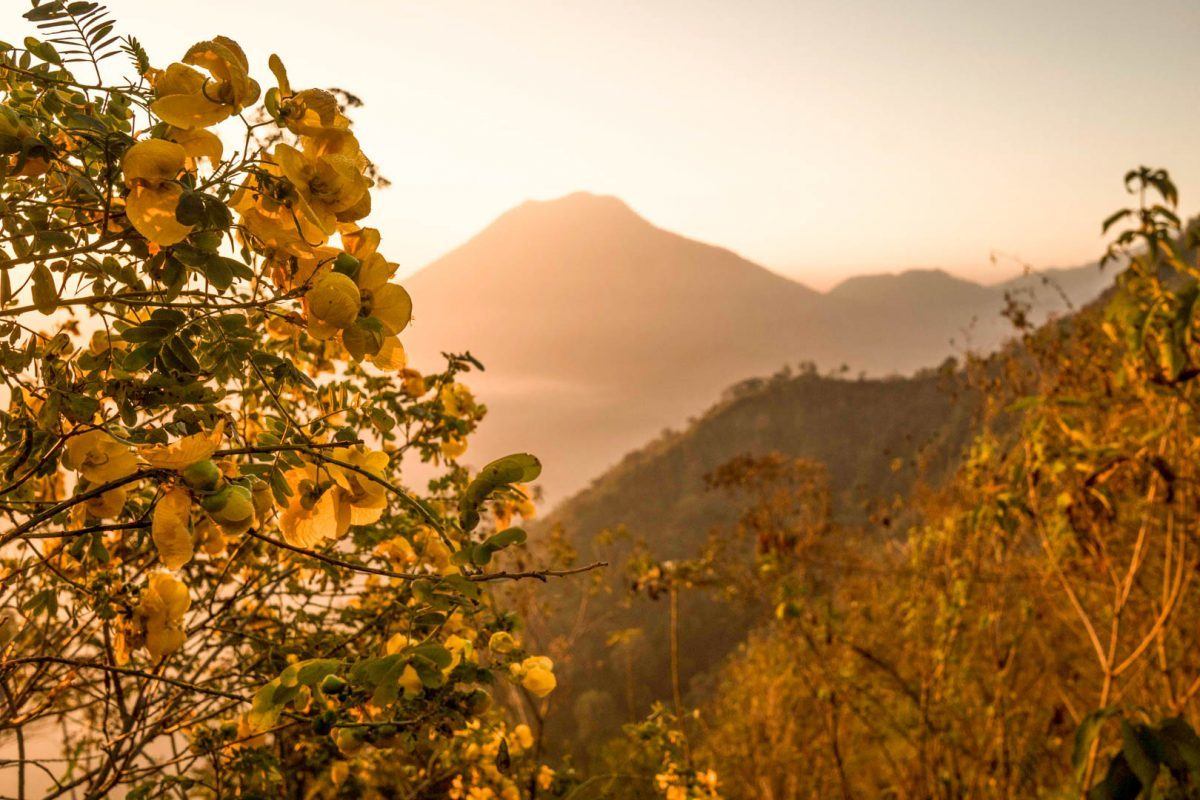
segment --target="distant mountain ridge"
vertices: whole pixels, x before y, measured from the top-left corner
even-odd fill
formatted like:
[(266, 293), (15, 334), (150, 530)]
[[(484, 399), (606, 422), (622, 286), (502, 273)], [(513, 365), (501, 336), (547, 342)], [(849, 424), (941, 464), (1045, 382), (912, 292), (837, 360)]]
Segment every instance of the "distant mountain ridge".
[[(1057, 292), (1030, 275), (987, 287), (934, 270), (852, 278), (823, 294), (729, 251), (657, 228), (617, 198), (579, 192), (551, 201), (528, 201), (501, 215), (475, 237), (410, 277), (405, 283), (414, 299), (415, 317), (404, 341), (415, 367), (432, 366), (441, 351), (471, 350), (489, 369), (470, 381), (491, 412), (472, 444), (466, 460), (477, 465), (506, 452), (530, 450), (545, 461), (542, 485), (554, 501), (579, 488), (632, 449), (710, 406), (727, 386), (744, 379), (771, 374), (784, 365), (811, 362), (828, 371), (842, 366), (871, 375), (907, 374), (966, 349), (990, 350), (1001, 344), (1010, 327), (1001, 316), (1006, 292), (1035, 293), (1034, 319), (1068, 309)], [(1097, 296), (1111, 278), (1091, 266), (1053, 273), (1076, 306)]]

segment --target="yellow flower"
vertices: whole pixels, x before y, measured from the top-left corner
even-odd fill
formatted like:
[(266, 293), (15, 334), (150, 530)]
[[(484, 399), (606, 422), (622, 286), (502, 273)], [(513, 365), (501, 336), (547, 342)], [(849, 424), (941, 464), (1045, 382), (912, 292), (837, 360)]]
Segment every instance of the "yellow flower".
[(423, 376), (416, 369), (403, 369), (401, 373), (402, 383), (402, 387), (405, 394), (414, 399), (418, 398), (425, 394), (428, 388)]
[(466, 439), (461, 437), (451, 437), (443, 441), (439, 446), (442, 454), (447, 458), (454, 459), (460, 457), (466, 452), (468, 444)]
[(500, 528), (506, 528), (511, 524), (514, 516), (518, 514), (525, 520), (532, 520), (536, 515), (536, 508), (531, 498), (532, 490), (521, 484), (514, 484), (511, 489), (512, 495), (496, 502), (494, 506), (494, 513), (496, 520), (496, 525)]
[(392, 655), (400, 653), (406, 648), (413, 644), (413, 640), (404, 633), (397, 633), (390, 636), (385, 645), (385, 655)]
[(127, 347), (127, 343), (119, 339), (113, 338), (108, 331), (102, 330), (97, 330), (93, 334), (90, 340), (88, 350), (91, 354), (99, 356), (112, 350), (122, 350)]
[(189, 561), (193, 554), (193, 540), (190, 519), (191, 499), (187, 490), (181, 487), (177, 487), (168, 491), (160, 498), (155, 507), (151, 525), (152, 538), (158, 551), (160, 560), (167, 569), (177, 570)]
[(399, 685), (403, 688), (405, 697), (410, 699), (420, 695), (424, 689), (423, 684), (416, 670), (410, 664), (405, 666), (399, 680)]
[(443, 574), (450, 574), (457, 572), (457, 568), (452, 562), (452, 553), (443, 541), (435, 533), (431, 533), (425, 540), (422, 554), (425, 560), (439, 572)]
[[(331, 463), (328, 470), (341, 490), (338, 502), (349, 506), (350, 525), (371, 524), (378, 520), (387, 504), (386, 487), (358, 472)], [(361, 445), (348, 448), (338, 448), (333, 451), (332, 457), (382, 479), (390, 460), (389, 455), (383, 451), (371, 450)]]
[(514, 743), (519, 750), (528, 750), (533, 747), (534, 741), (531, 729), (527, 724), (521, 723), (514, 727), (512, 732)]
[(452, 417), (461, 418), (473, 415), (476, 410), (475, 400), (469, 388), (462, 384), (455, 382), (443, 386), (439, 396), (446, 414)]
[[(218, 123), (255, 102), (260, 94), (259, 85), (248, 76), (248, 60), (238, 44), (223, 35), (214, 39), (197, 43), (189, 49), (180, 63), (171, 64), (166, 70), (156, 75), (153, 84), (157, 99), (150, 106), (151, 111), (162, 120), (175, 127), (186, 129), (203, 128)], [(206, 70), (208, 75), (196, 70), (193, 66)]]
[(444, 645), (452, 655), (451, 663), (443, 669), (443, 674), (447, 676), (463, 661), (469, 662), (473, 660), (474, 648), (471, 641), (457, 635), (451, 635), (446, 638)]
[(386, 558), (393, 566), (402, 568), (411, 565), (416, 562), (417, 556), (412, 544), (402, 536), (398, 536), (375, 545), (375, 551)]
[(350, 121), (341, 114), (336, 97), (328, 91), (317, 89), (308, 89), (293, 93), (285, 67), (277, 55), (272, 54), (269, 60), (269, 66), (277, 81), (279, 102), (277, 121), (287, 129), (301, 136), (319, 135), (330, 129), (348, 129)]
[(186, 639), (182, 620), (191, 604), (187, 587), (167, 572), (157, 572), (149, 577), (147, 588), (143, 592), (136, 614), (142, 623), (145, 635), (145, 646), (154, 661), (180, 648)]
[(224, 552), (227, 542), (221, 527), (207, 517), (202, 517), (196, 526), (196, 538), (206, 553), (211, 556), (216, 556)]
[[(320, 242), (307, 240), (298, 226), (297, 221), (286, 204), (286, 196), (277, 197), (269, 194), (265, 188), (254, 189), (247, 185), (242, 185), (230, 200), (230, 208), (239, 214), (239, 235), (256, 249), (299, 256), (309, 254)], [(270, 173), (272, 165), (267, 165), (266, 169)]]
[(319, 278), (333, 270), (333, 264), (343, 251), (330, 246), (314, 247), (308, 252), (293, 259), (282, 259), (279, 272), (279, 283), (287, 288), (292, 288), (305, 285), (315, 286)]
[(189, 171), (196, 170), (199, 159), (206, 159), (213, 165), (219, 164), (223, 153), (223, 145), (219, 137), (215, 134), (202, 128), (188, 129), (169, 127), (166, 134), (166, 139), (183, 147), (186, 155), (185, 166)]
[(349, 120), (340, 112), (336, 98), (328, 91), (317, 89), (308, 89), (300, 91), (281, 102), (279, 120), (287, 129), (301, 136), (321, 136), (332, 130), (346, 131), (349, 127)]
[(212, 431), (185, 436), (167, 445), (147, 445), (139, 448), (139, 454), (150, 466), (163, 469), (181, 470), (196, 463), (209, 459), (218, 448), (222, 442), (225, 420), (220, 418)]
[(126, 477), (137, 470), (137, 462), (135, 456), (128, 446), (118, 441), (104, 430), (94, 429), (80, 435), (72, 437), (67, 441), (63, 464), (70, 469), (74, 470), (91, 483), (100, 484)]
[(290, 470), (285, 474), (285, 478), (292, 491), (288, 506), (280, 515), (280, 529), (286, 541), (295, 546), (311, 548), (327, 539), (339, 537), (347, 531), (350, 524), (351, 505), (340, 501), (341, 488), (330, 481), (328, 475), (312, 464)]
[[(305, 296), (308, 322), (307, 333), (319, 340), (331, 339), (341, 334), (342, 345), (357, 362), (366, 359), (382, 370), (401, 371), (407, 364), (406, 354), (397, 336), (409, 323), (412, 313), (411, 297), (402, 286), (388, 281), (398, 267), (378, 254), (379, 232), (374, 229), (342, 230), (343, 252), (327, 246), (313, 246), (305, 253), (296, 253), (294, 259), (281, 258), (275, 271), (283, 286), (310, 286)], [(324, 242), (324, 232), (312, 234)], [(297, 218), (302, 230), (306, 227), (302, 219)], [(244, 197), (237, 202), (244, 204)]]
[(387, 261), (378, 251), (380, 236), (378, 229), (365, 228), (350, 232), (343, 232), (342, 241), (346, 252), (358, 259), (360, 264), (355, 280), (362, 296), (364, 314), (377, 318), (388, 335), (394, 336), (400, 333), (411, 321), (412, 303), (409, 293), (398, 284), (388, 282), (398, 268), (397, 264)]
[(530, 656), (518, 665), (512, 665), (514, 673), (520, 677), (522, 686), (539, 698), (544, 697), (554, 690), (557, 684), (553, 671), (553, 661), (546, 656)]
[(274, 149), (272, 158), (296, 191), (292, 206), (300, 220), (309, 222), (326, 238), (335, 231), (338, 222), (350, 222), (362, 217), (357, 215), (358, 206), (373, 183), (363, 174), (364, 160), (358, 150), (348, 153), (333, 153), (314, 155), (287, 144), (278, 144)]
[(183, 189), (175, 179), (184, 168), (188, 152), (179, 144), (159, 139), (148, 139), (134, 144), (125, 153), (122, 162), (125, 184), (130, 189), (126, 202), (126, 213), (134, 228), (149, 240), (161, 246), (173, 245), (184, 239), (192, 231), (192, 226), (182, 225), (174, 217)]
[(127, 489), (122, 486), (110, 490), (97, 497), (85, 502), (84, 507), (88, 515), (101, 520), (117, 517), (123, 509), (127, 498)]
[(504, 631), (500, 631), (495, 633), (489, 638), (488, 647), (490, 651), (500, 654), (506, 654), (516, 649), (518, 645), (515, 639), (509, 632)]
[(407, 363), (407, 355), (402, 345), (397, 337), (391, 336), (384, 339), (378, 352), (367, 356), (368, 360), (380, 369), (391, 372), (401, 371)]

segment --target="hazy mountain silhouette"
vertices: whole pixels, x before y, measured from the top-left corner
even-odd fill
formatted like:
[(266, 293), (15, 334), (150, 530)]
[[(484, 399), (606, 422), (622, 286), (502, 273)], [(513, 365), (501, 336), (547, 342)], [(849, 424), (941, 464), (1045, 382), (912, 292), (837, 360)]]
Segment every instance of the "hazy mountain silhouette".
[[(441, 350), (471, 350), (489, 369), (471, 382), (491, 412), (472, 444), (467, 460), (475, 465), (506, 452), (529, 450), (545, 462), (542, 484), (553, 500), (581, 487), (628, 451), (711, 405), (725, 388), (742, 379), (772, 373), (785, 364), (812, 361), (825, 370), (847, 364), (854, 373), (896, 374), (935, 364), (963, 348), (992, 349), (1010, 328), (1000, 316), (1006, 291), (1037, 286), (1032, 276), (988, 287), (932, 270), (850, 279), (824, 295), (718, 247), (697, 242), (653, 226), (616, 198), (577, 192), (552, 201), (527, 202), (502, 215), (478, 235), (409, 278), (405, 284), (415, 299), (415, 319), (404, 340), (415, 366), (430, 365)], [(1093, 266), (1056, 273), (1075, 303), (1092, 299), (1107, 281)], [(1038, 289), (1038, 314), (1066, 308), (1055, 291)]]

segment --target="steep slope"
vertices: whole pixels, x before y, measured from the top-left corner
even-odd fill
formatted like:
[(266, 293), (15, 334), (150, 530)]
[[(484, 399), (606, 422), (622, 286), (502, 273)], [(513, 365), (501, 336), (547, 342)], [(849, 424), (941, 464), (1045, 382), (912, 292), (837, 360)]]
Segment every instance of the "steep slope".
[[(991, 350), (1008, 334), (1009, 323), (1001, 317), (1006, 293), (1035, 291), (1034, 317), (1066, 308), (1058, 293), (1031, 276), (987, 287), (931, 270), (852, 279), (823, 295), (727, 251), (653, 227), (617, 198), (578, 193), (555, 200), (525, 203), (499, 217), (479, 235), (406, 280), (417, 314), (404, 340), (416, 367), (431, 364), (441, 351), (470, 349), (489, 369), (471, 382), (492, 413), (472, 443), (467, 461), (477, 465), (506, 452), (531, 449), (546, 463), (541, 485), (552, 502), (581, 487), (626, 452), (705, 409), (732, 383), (810, 360), (825, 370), (847, 365), (853, 374), (906, 374), (966, 349)], [(1091, 267), (1058, 272), (1055, 278), (1076, 303), (1092, 298), (1108, 278)]]
[[(632, 542), (644, 539), (660, 559), (691, 557), (712, 528), (730, 523), (738, 512), (726, 496), (705, 490), (703, 476), (735, 456), (776, 452), (819, 460), (828, 466), (839, 519), (851, 523), (864, 519), (868, 508), (880, 508), (911, 491), (919, 469), (925, 480), (937, 481), (957, 463), (974, 409), (974, 396), (961, 391), (961, 377), (955, 373), (930, 371), (911, 378), (846, 380), (807, 373), (746, 382), (732, 389), (722, 401), (680, 433), (671, 433), (631, 454), (535, 526), (535, 539), (544, 540), (549, 530), (559, 528), (585, 561), (605, 557), (612, 565), (603, 579), (607, 588), (589, 598), (582, 614), (568, 604), (542, 634), (552, 641), (584, 626), (587, 634), (572, 643), (551, 722), (563, 732), (580, 731), (578, 741), (586, 741), (643, 711), (651, 699), (669, 697), (664, 608), (641, 598), (631, 600), (622, 568)], [(699, 592), (681, 596), (681, 672), (685, 684), (712, 668), (744, 635), (749, 620), (726, 605), (711, 602)], [(614, 633), (640, 627), (645, 647), (638, 651), (637, 688), (628, 690), (622, 664), (614, 662), (606, 644)], [(622, 529), (629, 535), (610, 542), (599, 534)]]

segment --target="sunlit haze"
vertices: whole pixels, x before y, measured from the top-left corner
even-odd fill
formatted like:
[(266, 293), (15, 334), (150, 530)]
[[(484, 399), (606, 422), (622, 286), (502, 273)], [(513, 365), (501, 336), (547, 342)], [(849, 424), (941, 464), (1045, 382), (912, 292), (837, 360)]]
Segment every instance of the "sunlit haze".
[(410, 272), (461, 243), (498, 214), (528, 198), (546, 199), (578, 190), (617, 195), (658, 226), (720, 245), (819, 288), (849, 274), (934, 266), (985, 281), (1006, 277), (1015, 267), (988, 263), (992, 251), (1008, 252), (1039, 266), (1078, 264), (1093, 259), (1101, 247), (1097, 221), (1122, 200), (1119, 183), (1124, 168), (1142, 163), (1167, 166), (1183, 187), (1200, 183), (1200, 108), (1195, 101), (1200, 4), (1183, 0), (1156, 2), (1151, 16), (1142, 4), (1105, 0), (981, 2), (860, 0), (844, 2), (711, 2), (706, 0), (627, 2), (439, 0), (435, 2), (276, 0), (109, 0), (123, 27), (145, 39), (157, 64), (178, 58), (191, 42), (218, 33), (235, 32), (265, 86), (267, 54), (278, 49), (297, 85), (333, 83), (359, 94), (367, 104), (354, 115), (365, 150), (395, 183), (379, 196), (373, 222), (384, 230), (392, 255)]

